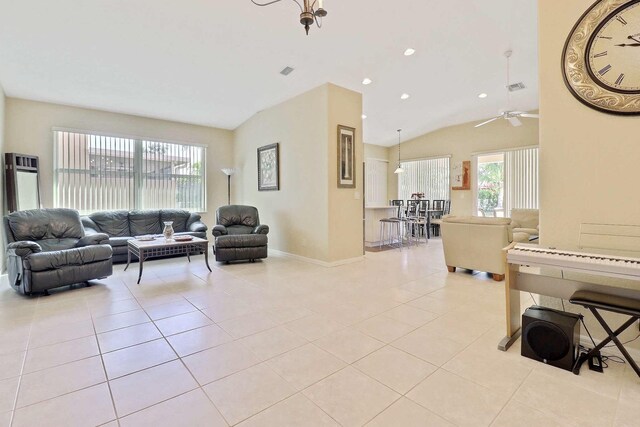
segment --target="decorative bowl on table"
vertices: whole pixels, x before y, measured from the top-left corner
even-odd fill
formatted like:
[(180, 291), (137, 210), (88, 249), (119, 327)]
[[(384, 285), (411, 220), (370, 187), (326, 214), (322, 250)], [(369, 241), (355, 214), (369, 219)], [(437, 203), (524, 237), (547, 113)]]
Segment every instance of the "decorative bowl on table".
[(178, 242), (190, 241), (193, 240), (193, 236), (187, 235), (183, 235), (181, 236), (174, 236), (174, 238), (173, 239)]
[(135, 236), (135, 239), (141, 241), (152, 241), (156, 239), (156, 237), (152, 235), (145, 235), (141, 236)]

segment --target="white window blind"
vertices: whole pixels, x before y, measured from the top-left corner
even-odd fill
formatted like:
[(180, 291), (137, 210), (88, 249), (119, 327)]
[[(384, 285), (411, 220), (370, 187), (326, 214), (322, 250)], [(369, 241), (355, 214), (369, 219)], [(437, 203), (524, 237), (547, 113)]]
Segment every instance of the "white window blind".
[(399, 174), (398, 185), (398, 198), (404, 200), (410, 199), (412, 194), (420, 192), (424, 194), (424, 198), (432, 200), (437, 199), (448, 200), (450, 196), (450, 161), (449, 157), (438, 158), (401, 162), (404, 173)]
[(539, 160), (539, 149), (536, 147), (506, 151), (504, 158), (505, 187), (504, 206), (508, 216), (513, 208), (526, 209), (538, 209), (539, 205), (539, 178), (538, 174)]
[(366, 171), (365, 194), (365, 204), (368, 206), (385, 206), (388, 204), (387, 199), (387, 185), (388, 163), (387, 161), (372, 159), (366, 159), (365, 164)]
[(206, 201), (205, 159), (207, 151), (204, 147), (186, 144), (170, 143), (123, 137), (115, 137), (86, 133), (54, 130), (55, 147), (54, 202), (56, 207), (74, 208), (84, 213), (112, 209), (142, 209), (177, 208), (204, 212)]

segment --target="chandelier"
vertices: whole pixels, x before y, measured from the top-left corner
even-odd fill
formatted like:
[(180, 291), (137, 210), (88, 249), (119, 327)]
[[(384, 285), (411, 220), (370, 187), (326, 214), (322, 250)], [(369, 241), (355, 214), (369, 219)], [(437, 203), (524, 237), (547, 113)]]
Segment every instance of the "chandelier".
[[(300, 16), (300, 23), (304, 26), (307, 36), (309, 33), (310, 26), (314, 23), (320, 28), (322, 27), (322, 18), (326, 16), (327, 12), (323, 7), (323, 0), (303, 0), (303, 5), (297, 0), (293, 0), (299, 7), (301, 11)], [(281, 0), (274, 0), (264, 3), (260, 3), (255, 0), (251, 0), (256, 6), (266, 6), (283, 1)]]

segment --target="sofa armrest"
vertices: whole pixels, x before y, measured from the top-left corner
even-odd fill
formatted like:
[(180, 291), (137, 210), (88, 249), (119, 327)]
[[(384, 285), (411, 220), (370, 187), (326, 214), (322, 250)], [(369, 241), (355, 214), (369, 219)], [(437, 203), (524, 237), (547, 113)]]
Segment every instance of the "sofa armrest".
[(41, 246), (35, 242), (31, 241), (20, 241), (11, 243), (7, 247), (7, 256), (17, 256), (23, 258), (33, 253), (37, 253), (42, 251)]
[(85, 232), (85, 235), (93, 235), (99, 233), (100, 233), (99, 228), (92, 219), (86, 216), (82, 216), (84, 217), (81, 217), (81, 222)]
[(206, 232), (208, 228), (202, 221), (198, 220), (188, 224), (187, 229), (191, 232)]
[(102, 233), (97, 233), (93, 234), (89, 234), (85, 236), (78, 241), (75, 246), (76, 248), (88, 246), (104, 244), (108, 244), (109, 238), (108, 234)]
[(264, 224), (261, 224), (254, 228), (254, 229), (252, 232), (252, 234), (265, 234), (265, 235), (269, 233), (269, 226)]
[(225, 226), (219, 225), (217, 225), (213, 227), (212, 233), (214, 237), (218, 237), (229, 234)]

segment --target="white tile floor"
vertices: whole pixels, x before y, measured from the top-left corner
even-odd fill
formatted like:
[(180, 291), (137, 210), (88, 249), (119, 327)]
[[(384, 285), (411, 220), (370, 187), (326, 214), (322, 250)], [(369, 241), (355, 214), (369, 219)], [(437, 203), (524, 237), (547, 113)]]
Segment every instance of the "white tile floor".
[(503, 333), (503, 285), (489, 280), (486, 274), (446, 273), (440, 240), (432, 239), (428, 246), (367, 254), (364, 261), (330, 269), (276, 255), (255, 264), (215, 265), (210, 274), (200, 257), (149, 262), (140, 285), (136, 285), (137, 269), (123, 273), (123, 265), (117, 265), (113, 276), (89, 288), (81, 287), (34, 299), (20, 296), (3, 283), (0, 289), (0, 426), (227, 426), (362, 426), (640, 426), (640, 381), (628, 367), (615, 364), (602, 375), (585, 370), (579, 376), (520, 357), (518, 343), (506, 354), (495, 349)]

